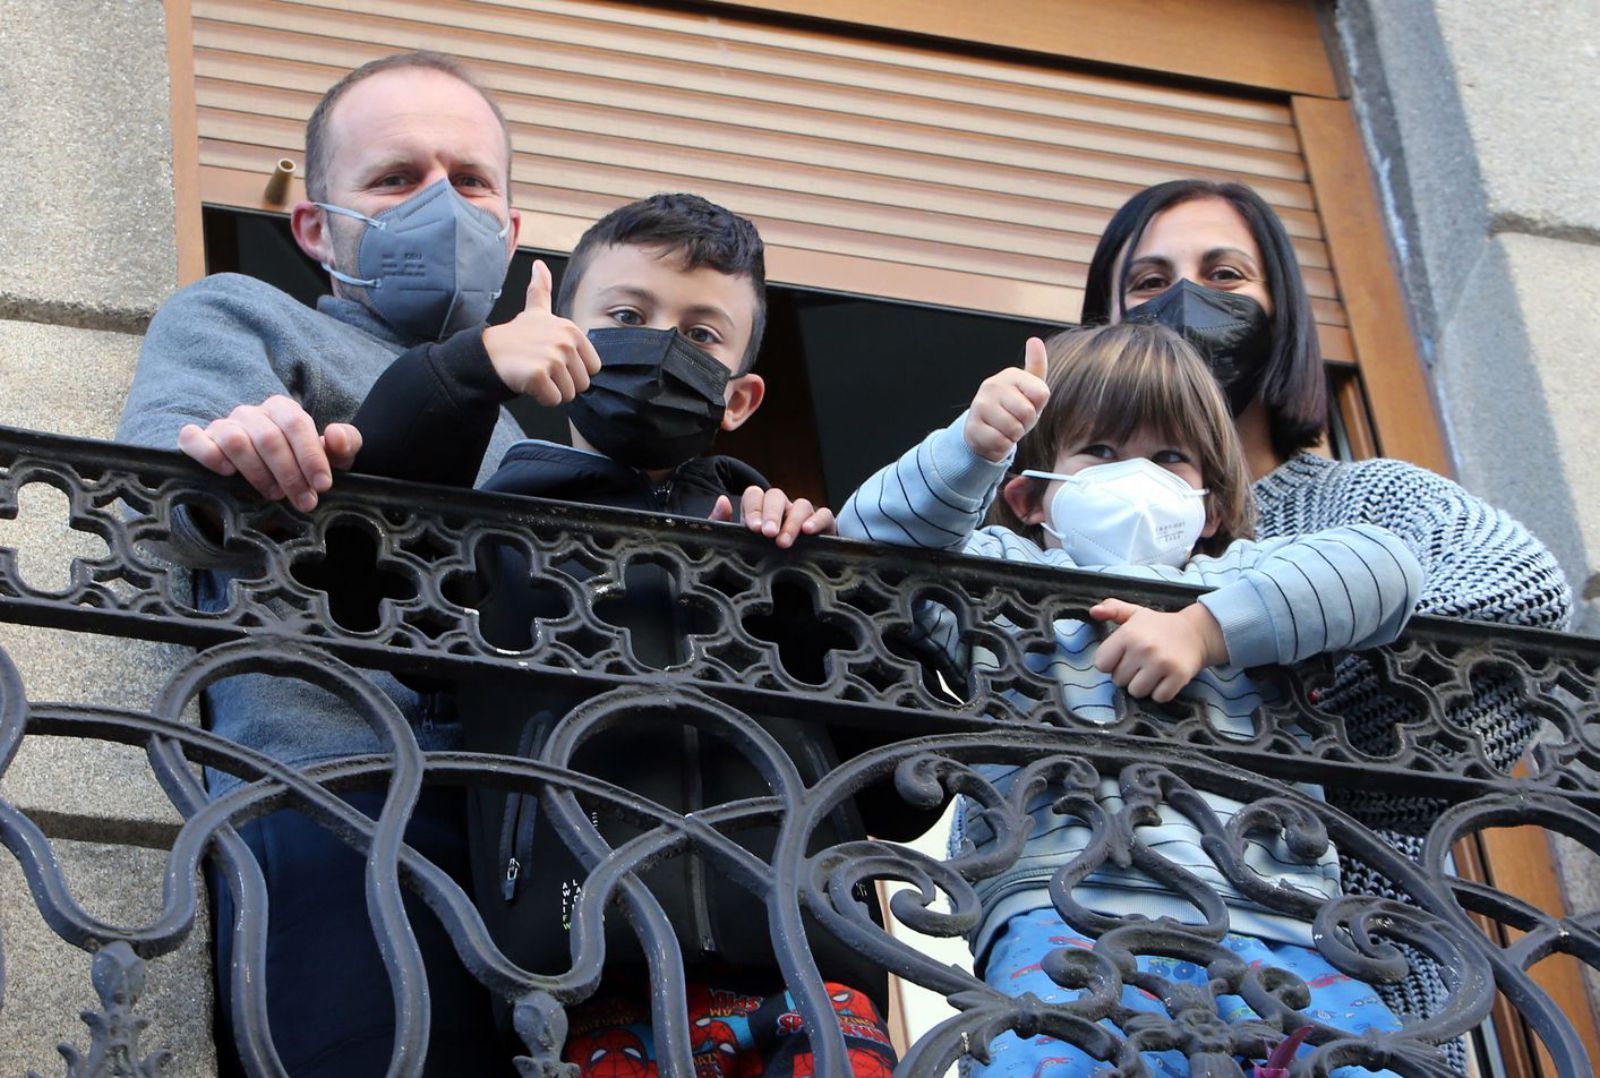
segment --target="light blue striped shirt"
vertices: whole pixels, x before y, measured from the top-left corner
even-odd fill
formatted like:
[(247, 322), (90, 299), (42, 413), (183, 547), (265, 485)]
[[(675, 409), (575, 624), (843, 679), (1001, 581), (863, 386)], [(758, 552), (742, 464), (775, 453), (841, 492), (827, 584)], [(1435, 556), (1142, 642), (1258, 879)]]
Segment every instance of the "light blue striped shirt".
[[(1396, 639), (1417, 602), (1424, 579), (1419, 561), (1403, 541), (1383, 528), (1360, 524), (1304, 536), (1232, 543), (1220, 556), (1198, 556), (1181, 568), (1156, 565), (1081, 566), (1057, 548), (1043, 548), (1004, 527), (981, 525), (1010, 461), (989, 462), (971, 451), (962, 436), (965, 414), (865, 481), (838, 516), (841, 536), (1131, 577), (1191, 584), (1214, 589), (1199, 598), (1221, 626), (1231, 665), (1202, 671), (1181, 696), (1201, 703), (1209, 721), (1224, 735), (1249, 736), (1255, 732), (1254, 713), (1269, 700), (1270, 686), (1258, 685), (1241, 671), (1252, 666), (1293, 663), (1324, 651), (1364, 650)], [(1085, 822), (1056, 812), (1048, 792), (1029, 806), (1035, 824), (1019, 863), (979, 886), (987, 912), (974, 948), (980, 953), (1007, 917), (1051, 904), (1045, 887), (1051, 874), (1084, 849), (1091, 835)], [(1233, 930), (1309, 946), (1310, 926), (1247, 901), (1201, 848), (1199, 829), (1169, 805), (1162, 805), (1162, 823), (1138, 828), (1137, 835), (1148, 848), (1198, 876), (1229, 904)], [(1113, 721), (1117, 691), (1109, 676), (1094, 669), (1094, 656), (1106, 628), (1065, 618), (1054, 623), (1055, 654), (1030, 653), (1025, 661), (1038, 671), (1053, 674), (1065, 706), (1089, 725)], [(1080, 902), (1121, 916), (1133, 912), (1195, 921), (1194, 908), (1136, 869), (1105, 866), (1074, 890)], [(1326, 897), (1338, 892), (1337, 853), (1331, 847), (1310, 864), (1292, 854), (1280, 835), (1269, 841), (1251, 839), (1246, 865), (1275, 884)], [(964, 644), (952, 612), (931, 602), (918, 611), (919, 625), (932, 639), (968, 671), (994, 664), (993, 654)], [(963, 816), (966, 837), (981, 845), (992, 834), (979, 813)], [(1109, 813), (1122, 809), (1117, 779), (1106, 778), (1097, 798)], [(1209, 792), (1205, 800), (1225, 825), (1242, 805)], [(985, 775), (1003, 791), (1014, 768), (983, 768)]]

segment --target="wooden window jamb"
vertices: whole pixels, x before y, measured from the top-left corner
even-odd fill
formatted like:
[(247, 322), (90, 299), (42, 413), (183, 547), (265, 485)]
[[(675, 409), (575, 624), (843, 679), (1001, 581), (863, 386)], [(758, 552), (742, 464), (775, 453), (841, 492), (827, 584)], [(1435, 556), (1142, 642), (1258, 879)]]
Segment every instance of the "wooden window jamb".
[(200, 279), (205, 273), (198, 129), (195, 91), (193, 26), (190, 0), (164, 0), (168, 58), (173, 184), (176, 216), (175, 227), (178, 267), (177, 283), (182, 286)]

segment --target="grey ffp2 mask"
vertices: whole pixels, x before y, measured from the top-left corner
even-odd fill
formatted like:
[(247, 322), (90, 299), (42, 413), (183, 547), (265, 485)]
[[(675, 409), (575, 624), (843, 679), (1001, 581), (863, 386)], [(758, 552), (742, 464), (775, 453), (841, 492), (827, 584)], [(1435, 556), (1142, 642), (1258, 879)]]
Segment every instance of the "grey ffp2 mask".
[(485, 320), (499, 295), (509, 265), (504, 242), (510, 226), (461, 196), (447, 179), (441, 179), (410, 198), (373, 216), (333, 204), (314, 203), (328, 211), (366, 222), (357, 247), (357, 275), (344, 274), (325, 262), (322, 267), (340, 282), (366, 289), (366, 304), (402, 336), (416, 340), (437, 340)]

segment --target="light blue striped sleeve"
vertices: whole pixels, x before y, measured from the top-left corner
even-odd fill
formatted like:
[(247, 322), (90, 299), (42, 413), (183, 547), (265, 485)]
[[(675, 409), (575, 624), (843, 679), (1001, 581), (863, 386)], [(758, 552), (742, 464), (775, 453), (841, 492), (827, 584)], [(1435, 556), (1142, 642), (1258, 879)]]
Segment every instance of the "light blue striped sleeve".
[(1294, 663), (1317, 653), (1372, 648), (1397, 639), (1416, 606), (1425, 580), (1422, 567), (1408, 545), (1397, 534), (1378, 526), (1362, 524), (1259, 542), (1239, 541), (1218, 558), (1199, 557), (1183, 573), (1188, 582), (1222, 586), (1199, 598), (1221, 625), (1233, 667)]
[(965, 550), (988, 510), (1011, 458), (994, 463), (977, 455), (966, 444), (962, 432), (966, 417), (965, 412), (949, 426), (935, 431), (891, 465), (872, 475), (848, 500), (838, 516), (839, 535), (888, 544), (951, 550)]

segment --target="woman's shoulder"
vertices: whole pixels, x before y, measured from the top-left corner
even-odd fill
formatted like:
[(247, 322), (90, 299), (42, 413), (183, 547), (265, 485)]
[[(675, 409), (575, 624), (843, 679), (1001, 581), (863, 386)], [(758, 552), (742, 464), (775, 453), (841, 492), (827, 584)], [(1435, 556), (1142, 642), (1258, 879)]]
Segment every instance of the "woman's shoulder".
[(1458, 515), (1497, 512), (1449, 478), (1409, 462), (1390, 458), (1375, 458), (1357, 461), (1337, 461), (1301, 452), (1253, 485), (1265, 534), (1279, 534), (1361, 522), (1390, 525), (1401, 519), (1415, 520), (1418, 514)]
[(1449, 478), (1405, 461), (1383, 458), (1341, 463), (1301, 453), (1255, 484), (1260, 516), (1257, 534), (1266, 537), (1295, 535), (1353, 524), (1375, 524), (1390, 530), (1409, 546), (1423, 566), (1427, 580), (1420, 607), (1422, 612), (1550, 627), (1564, 626), (1571, 601), (1564, 575), (1547, 549), (1516, 518), (1476, 497)]
[(1255, 484), (1257, 491), (1292, 491), (1308, 487), (1351, 492), (1363, 492), (1374, 489), (1399, 490), (1474, 497), (1449, 478), (1407, 461), (1382, 457), (1351, 461), (1339, 461), (1301, 451)]

